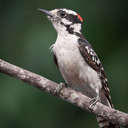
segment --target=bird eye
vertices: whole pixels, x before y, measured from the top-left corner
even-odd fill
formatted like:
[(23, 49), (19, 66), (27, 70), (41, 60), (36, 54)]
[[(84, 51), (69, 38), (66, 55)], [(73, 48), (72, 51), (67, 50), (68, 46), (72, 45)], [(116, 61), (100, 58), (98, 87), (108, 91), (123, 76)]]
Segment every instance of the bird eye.
[(63, 19), (66, 15), (65, 11), (61, 11), (60, 14), (60, 15)]

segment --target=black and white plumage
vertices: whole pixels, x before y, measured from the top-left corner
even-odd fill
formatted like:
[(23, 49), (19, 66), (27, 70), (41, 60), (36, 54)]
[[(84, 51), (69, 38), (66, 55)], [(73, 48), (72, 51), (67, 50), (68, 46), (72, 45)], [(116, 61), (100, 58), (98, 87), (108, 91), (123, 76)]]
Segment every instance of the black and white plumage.
[[(49, 11), (42, 9), (39, 10), (44, 13), (48, 16), (48, 18), (52, 23), (58, 34), (56, 42), (52, 45), (52, 49), (54, 56), (55, 63), (56, 63), (64, 79), (69, 86), (74, 89), (92, 98), (98, 97), (102, 103), (110, 107), (113, 107), (112, 103), (108, 86), (107, 78), (106, 78), (103, 67), (97, 55), (93, 49), (91, 45), (83, 36), (81, 32), (81, 26), (83, 22), (83, 20), (81, 16), (75, 12), (71, 10), (67, 9), (56, 9)], [(119, 128), (119, 126), (111, 123), (101, 117), (97, 117), (97, 119), (99, 123), (100, 128)]]
[(81, 54), (84, 58), (85, 60), (88, 64), (89, 65), (97, 72), (99, 77), (101, 81), (102, 86), (102, 90), (103, 90), (106, 97), (107, 97), (108, 103), (108, 105), (109, 103), (111, 107), (113, 107), (112, 100), (111, 102), (110, 92), (108, 86), (108, 82), (105, 74), (104, 69), (101, 62), (100, 61), (97, 55), (90, 44), (89, 44), (87, 40), (83, 38), (79, 38), (79, 49)]

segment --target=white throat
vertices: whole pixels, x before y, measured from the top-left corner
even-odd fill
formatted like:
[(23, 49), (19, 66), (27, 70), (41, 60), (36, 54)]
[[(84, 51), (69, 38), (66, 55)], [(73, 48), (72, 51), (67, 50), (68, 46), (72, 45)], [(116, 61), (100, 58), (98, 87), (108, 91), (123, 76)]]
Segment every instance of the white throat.
[[(79, 23), (70, 25), (68, 24), (63, 24), (52, 22), (54, 23), (52, 23), (55, 29), (59, 35), (61, 35), (66, 34), (64, 35), (76, 33), (81, 33), (81, 24)], [(72, 31), (74, 32), (71, 32)]]

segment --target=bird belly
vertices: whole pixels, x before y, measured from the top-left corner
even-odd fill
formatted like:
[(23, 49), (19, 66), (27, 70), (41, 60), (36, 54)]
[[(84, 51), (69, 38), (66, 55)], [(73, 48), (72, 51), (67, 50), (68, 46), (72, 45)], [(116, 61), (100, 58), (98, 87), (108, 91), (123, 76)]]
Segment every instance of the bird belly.
[(69, 86), (74, 89), (81, 92), (86, 95), (90, 97), (94, 97), (97, 96), (96, 90), (101, 88), (101, 83), (98, 76), (96, 71), (91, 68), (85, 61), (79, 52), (79, 50), (78, 49), (70, 50), (65, 49), (61, 48), (63, 49), (59, 49), (59, 52), (56, 53), (59, 69), (64, 79)]
[(64, 36), (66, 38), (64, 39), (58, 37), (58, 38), (52, 49), (54, 53), (56, 56), (59, 69), (66, 83), (72, 88), (90, 97), (94, 97), (97, 96), (97, 90), (99, 91), (101, 88), (101, 82), (98, 75), (96, 71), (88, 65), (82, 56), (79, 50), (76, 36), (75, 36), (72, 38)]

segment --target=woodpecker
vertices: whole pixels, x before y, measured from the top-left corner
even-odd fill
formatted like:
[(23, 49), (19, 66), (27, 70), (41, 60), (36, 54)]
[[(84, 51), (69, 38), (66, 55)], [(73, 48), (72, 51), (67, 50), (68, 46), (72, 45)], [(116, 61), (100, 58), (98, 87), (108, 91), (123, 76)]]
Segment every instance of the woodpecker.
[[(91, 45), (82, 34), (81, 29), (82, 29), (83, 19), (79, 14), (72, 10), (63, 8), (62, 8), (51, 10), (39, 9), (40, 12), (42, 12), (47, 15), (48, 18), (52, 23), (54, 27), (57, 32), (57, 37), (56, 42), (52, 45), (52, 49), (54, 57), (55, 63), (56, 64), (64, 79), (67, 84), (68, 85), (73, 89), (80, 92), (85, 95), (91, 98), (92, 98), (93, 103), (99, 101), (105, 105), (110, 106), (108, 107), (113, 107), (109, 89), (108, 86), (108, 82), (105, 74), (104, 69), (96, 53)], [(119, 128), (119, 126), (115, 124), (104, 119), (103, 117), (97, 116), (97, 120), (100, 128)]]

